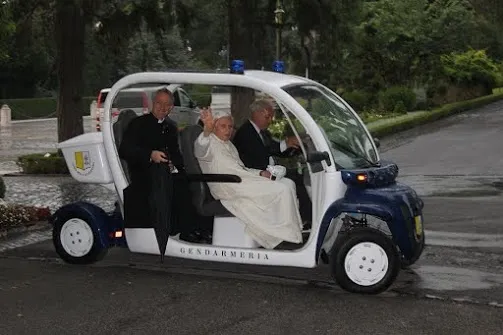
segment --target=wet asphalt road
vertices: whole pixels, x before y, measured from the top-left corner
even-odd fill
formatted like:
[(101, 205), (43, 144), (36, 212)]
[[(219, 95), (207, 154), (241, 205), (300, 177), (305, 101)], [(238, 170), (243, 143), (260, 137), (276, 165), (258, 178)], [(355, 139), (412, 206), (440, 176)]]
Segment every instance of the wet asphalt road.
[(0, 334), (250, 334), (490, 334), (502, 334), (502, 309), (387, 294), (377, 297), (366, 297), (351, 295), (335, 290), (284, 280), (265, 282), (256, 279), (224, 278), (206, 274), (192, 274), (167, 271), (138, 270), (121, 267), (73, 267), (47, 264), (39, 261), (2, 260), (0, 276), (0, 306), (2, 313)]
[[(61, 264), (48, 241), (6, 250), (49, 237), (49, 233), (37, 233), (11, 241), (11, 248), (0, 247), (0, 306), (4, 316), (0, 326), (0, 334), (45, 333), (84, 333), (113, 331), (128, 334), (155, 333), (186, 334), (314, 334), (318, 333), (335, 334), (361, 333), (366, 334), (502, 334), (503, 329), (503, 177), (503, 101), (489, 106), (382, 140), (382, 158), (391, 159), (399, 164), (401, 181), (413, 186), (424, 199), (428, 245), (422, 258), (411, 270), (403, 271), (393, 288), (379, 297), (363, 297), (345, 293), (331, 283), (326, 266), (311, 270), (280, 268), (249, 267), (168, 259), (164, 265), (159, 265), (156, 257), (131, 254), (124, 250), (112, 250), (104, 261), (92, 267), (75, 267)], [(21, 185), (23, 177), (5, 178), (8, 185)], [(57, 320), (57, 329), (49, 324)]]

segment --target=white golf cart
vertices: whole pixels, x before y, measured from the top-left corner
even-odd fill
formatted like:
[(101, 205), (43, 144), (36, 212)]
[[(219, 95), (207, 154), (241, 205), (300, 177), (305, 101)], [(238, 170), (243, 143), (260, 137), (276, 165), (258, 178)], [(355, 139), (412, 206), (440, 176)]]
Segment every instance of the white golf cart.
[[(225, 212), (219, 201), (213, 199), (204, 184), (194, 195), (197, 210), (204, 215), (213, 218), (213, 239), (211, 244), (189, 243), (170, 235), (164, 255), (195, 260), (309, 268), (316, 267), (320, 262), (329, 263), (335, 281), (346, 291), (374, 294), (384, 291), (393, 283), (401, 267), (414, 263), (421, 255), (424, 244), (422, 217), (423, 203), (414, 190), (397, 182), (398, 168), (394, 163), (380, 161), (376, 144), (360, 118), (347, 103), (327, 87), (306, 78), (275, 72), (251, 70), (228, 73), (172, 72), (152, 72), (131, 74), (118, 81), (111, 89), (105, 102), (102, 132), (86, 133), (59, 144), (72, 175), (78, 182), (100, 184), (117, 193), (120, 212), (108, 213), (96, 205), (82, 202), (65, 205), (56, 212), (51, 220), (54, 226), (53, 240), (58, 254), (68, 263), (87, 264), (101, 259), (110, 247), (117, 246), (127, 247), (131, 252), (159, 255), (160, 251), (153, 228), (126, 228), (123, 223), (123, 191), (128, 185), (128, 177), (123, 163), (118, 156), (117, 141), (120, 136), (111, 123), (111, 103), (118, 92), (132, 85), (155, 83), (169, 83), (231, 86), (249, 88), (271, 97), (279, 110), (279, 115), (301, 141), (300, 161), (305, 165), (302, 171), (313, 205), (312, 226), (302, 246), (293, 250), (270, 250), (262, 248), (245, 233), (243, 222)], [(182, 130), (181, 137), (184, 158), (191, 154), (193, 145)]]

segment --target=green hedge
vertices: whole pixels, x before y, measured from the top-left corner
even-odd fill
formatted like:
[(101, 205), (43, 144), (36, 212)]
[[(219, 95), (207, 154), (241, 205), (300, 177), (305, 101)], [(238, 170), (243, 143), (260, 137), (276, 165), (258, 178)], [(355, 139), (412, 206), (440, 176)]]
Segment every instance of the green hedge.
[(485, 96), (470, 100), (448, 104), (434, 110), (417, 112), (405, 115), (400, 117), (387, 119), (367, 125), (372, 135), (378, 137), (382, 137), (394, 134), (398, 132), (410, 129), (417, 126), (431, 122), (453, 115), (476, 108), (498, 101), (503, 99), (503, 92), (498, 92), (491, 95)]
[(35, 154), (30, 154), (19, 157), (17, 163), (21, 168), (23, 173), (28, 174), (69, 174), (67, 166), (63, 156), (57, 152), (51, 152), (49, 157), (45, 157), (45, 153)]
[(381, 108), (385, 111), (391, 111), (399, 113), (405, 113), (408, 111), (412, 111), (416, 106), (416, 97), (414, 91), (406, 87), (394, 86), (396, 87), (391, 87), (383, 91), (379, 92), (379, 103)]
[[(10, 107), (11, 111), (12, 120), (22, 120), (38, 118), (47, 118), (56, 117), (57, 99), (55, 98), (32, 98), (28, 99), (0, 99), (0, 106), (6, 104)], [(83, 97), (83, 105), (82, 116), (89, 115), (89, 107), (92, 101), (98, 99), (95, 97)]]

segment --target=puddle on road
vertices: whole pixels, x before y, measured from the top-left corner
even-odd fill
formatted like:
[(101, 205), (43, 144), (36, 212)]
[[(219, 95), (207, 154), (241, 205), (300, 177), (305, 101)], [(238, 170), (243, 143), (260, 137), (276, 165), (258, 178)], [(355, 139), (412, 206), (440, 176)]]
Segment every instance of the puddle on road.
[(497, 190), (491, 189), (471, 189), (467, 190), (462, 190), (450, 192), (440, 192), (436, 193), (434, 192), (429, 196), (438, 197), (478, 197), (497, 196), (501, 194), (502, 192)]
[(401, 175), (398, 180), (414, 188), (420, 196), (451, 197), (485, 197), (498, 196), (503, 193), (503, 180), (502, 176), (486, 176), (464, 175)]
[(434, 231), (426, 230), (425, 234), (427, 237), (427, 245), (452, 247), (471, 248), (503, 248), (503, 235), (493, 234), (482, 234), (470, 233), (452, 232)]
[(438, 266), (428, 266), (424, 265), (415, 267), (407, 272), (407, 274), (413, 276), (408, 282), (409, 285), (419, 289), (428, 289), (438, 291), (456, 291), (479, 290), (485, 290), (501, 286), (503, 286), (503, 275), (485, 272), (469, 269)]

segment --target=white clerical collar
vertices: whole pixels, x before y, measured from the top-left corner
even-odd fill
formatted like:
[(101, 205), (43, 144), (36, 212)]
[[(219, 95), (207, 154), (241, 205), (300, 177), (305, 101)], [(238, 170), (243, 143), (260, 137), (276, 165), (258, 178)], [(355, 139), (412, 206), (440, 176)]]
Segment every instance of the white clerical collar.
[(158, 123), (160, 124), (160, 123), (164, 122), (165, 118), (164, 118), (161, 120), (158, 119)]

